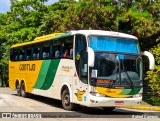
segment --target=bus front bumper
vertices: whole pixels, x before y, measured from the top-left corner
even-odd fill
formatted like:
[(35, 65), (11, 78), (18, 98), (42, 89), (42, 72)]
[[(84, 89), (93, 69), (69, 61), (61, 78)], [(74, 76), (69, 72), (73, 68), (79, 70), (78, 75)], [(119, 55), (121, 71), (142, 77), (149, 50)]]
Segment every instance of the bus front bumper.
[(125, 106), (131, 106), (140, 105), (142, 100), (142, 97), (130, 98), (117, 98), (103, 97), (99, 97), (90, 95), (88, 101), (89, 104), (86, 106), (91, 107), (98, 107), (96, 106), (105, 107), (110, 107)]

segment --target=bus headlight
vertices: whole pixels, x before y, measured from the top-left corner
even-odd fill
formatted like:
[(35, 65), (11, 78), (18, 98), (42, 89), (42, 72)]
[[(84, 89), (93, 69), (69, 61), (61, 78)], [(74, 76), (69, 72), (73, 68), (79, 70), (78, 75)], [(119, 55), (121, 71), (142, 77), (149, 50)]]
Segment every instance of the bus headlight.
[(97, 92), (90, 92), (91, 95), (99, 97), (105, 97), (105, 95), (103, 94), (101, 94)]
[(140, 94), (133, 95), (133, 98), (137, 98), (142, 96), (142, 94), (138, 93)]

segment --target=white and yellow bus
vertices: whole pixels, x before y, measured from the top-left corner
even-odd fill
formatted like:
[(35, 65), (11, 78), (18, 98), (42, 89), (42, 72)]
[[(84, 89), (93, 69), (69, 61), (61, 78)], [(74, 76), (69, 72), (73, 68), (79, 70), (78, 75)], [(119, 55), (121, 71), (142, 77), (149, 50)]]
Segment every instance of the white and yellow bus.
[(110, 110), (117, 106), (140, 105), (142, 98), (142, 80), (143, 76), (142, 71), (142, 56), (145, 55), (149, 58), (149, 68), (154, 70), (154, 58), (151, 53), (146, 51), (142, 53), (140, 50), (137, 38), (134, 36), (117, 32), (97, 30), (80, 30), (76, 31), (71, 31), (67, 33), (55, 33), (37, 38), (33, 41), (20, 44), (13, 45), (10, 50), (9, 73), (9, 85), (11, 89), (16, 89), (19, 96), (25, 97), (31, 94), (39, 95), (55, 99), (61, 100), (63, 108), (67, 110), (73, 110), (76, 104), (77, 104), (89, 107), (101, 107), (105, 110)]

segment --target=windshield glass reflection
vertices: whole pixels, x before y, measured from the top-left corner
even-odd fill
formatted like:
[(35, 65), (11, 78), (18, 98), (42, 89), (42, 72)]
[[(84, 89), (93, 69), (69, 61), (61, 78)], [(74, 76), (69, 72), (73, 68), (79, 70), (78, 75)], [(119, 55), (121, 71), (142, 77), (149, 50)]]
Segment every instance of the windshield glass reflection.
[(134, 86), (139, 86), (142, 84), (142, 80), (141, 63), (141, 57), (137, 55), (118, 54), (111, 53), (97, 52), (95, 54), (95, 63), (93, 69), (92, 67), (91, 76), (92, 78), (96, 78), (96, 80), (92, 80), (92, 83), (104, 86), (115, 86), (120, 85), (133, 87)]

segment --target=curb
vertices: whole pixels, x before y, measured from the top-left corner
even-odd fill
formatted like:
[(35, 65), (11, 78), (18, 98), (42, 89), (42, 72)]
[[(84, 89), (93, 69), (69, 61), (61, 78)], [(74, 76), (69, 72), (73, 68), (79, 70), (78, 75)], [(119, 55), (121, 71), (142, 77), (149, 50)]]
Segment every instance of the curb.
[(120, 108), (127, 108), (132, 109), (145, 110), (156, 111), (160, 111), (160, 107), (156, 106), (123, 106)]

